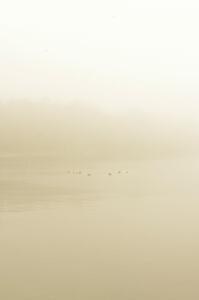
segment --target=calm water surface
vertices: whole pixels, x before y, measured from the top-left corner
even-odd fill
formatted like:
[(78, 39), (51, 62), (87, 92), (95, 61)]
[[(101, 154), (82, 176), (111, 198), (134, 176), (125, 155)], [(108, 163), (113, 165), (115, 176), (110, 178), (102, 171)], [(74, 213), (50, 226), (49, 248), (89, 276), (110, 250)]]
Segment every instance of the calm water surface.
[(61, 160), (42, 158), (0, 157), (0, 299), (5, 300), (183, 300), (199, 298), (199, 194), (199, 163), (195, 160), (175, 160), (112, 164), (108, 163), (88, 165), (69, 165)]

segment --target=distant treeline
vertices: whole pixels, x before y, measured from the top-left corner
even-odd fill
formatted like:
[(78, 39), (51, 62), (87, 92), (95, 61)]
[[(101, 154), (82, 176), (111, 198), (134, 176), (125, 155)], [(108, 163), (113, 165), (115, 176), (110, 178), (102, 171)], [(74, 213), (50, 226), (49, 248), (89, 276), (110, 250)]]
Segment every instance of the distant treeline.
[(39, 102), (18, 101), (14, 102), (0, 102), (0, 154), (19, 153), (51, 153), (63, 155), (69, 159), (81, 159), (85, 160), (96, 159), (122, 159), (160, 158), (177, 155), (183, 155), (191, 153), (197, 153), (198, 149), (197, 132), (193, 131), (182, 122), (167, 119), (142, 113), (133, 112), (124, 114), (109, 114), (101, 110), (96, 106), (89, 103), (76, 102), (62, 103), (57, 104), (54, 102)]

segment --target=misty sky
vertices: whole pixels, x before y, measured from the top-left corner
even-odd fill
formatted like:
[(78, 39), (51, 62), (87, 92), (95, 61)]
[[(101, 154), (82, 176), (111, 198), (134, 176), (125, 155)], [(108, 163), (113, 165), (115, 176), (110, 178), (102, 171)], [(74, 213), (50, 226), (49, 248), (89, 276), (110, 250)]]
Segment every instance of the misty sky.
[(129, 107), (151, 111), (175, 111), (184, 114), (197, 115), (199, 91), (199, 44), (198, 39), (199, 17), (199, 2), (195, 0), (169, 0), (165, 1), (155, 0), (122, 0), (100, 0), (55, 0), (8, 0), (0, 2), (0, 99), (17, 99), (24, 98), (34, 100), (46, 99), (59, 100), (81, 100), (101, 102), (102, 106), (114, 111)]

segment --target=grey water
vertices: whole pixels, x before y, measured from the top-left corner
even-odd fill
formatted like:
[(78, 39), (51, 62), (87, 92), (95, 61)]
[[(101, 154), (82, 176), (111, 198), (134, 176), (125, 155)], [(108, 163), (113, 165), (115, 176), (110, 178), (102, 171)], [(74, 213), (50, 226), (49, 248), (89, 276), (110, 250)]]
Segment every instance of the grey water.
[(0, 299), (5, 300), (176, 300), (198, 299), (199, 295), (198, 285), (199, 271), (199, 159), (190, 159), (144, 160), (128, 162), (69, 163), (60, 158), (13, 156), (0, 157)]

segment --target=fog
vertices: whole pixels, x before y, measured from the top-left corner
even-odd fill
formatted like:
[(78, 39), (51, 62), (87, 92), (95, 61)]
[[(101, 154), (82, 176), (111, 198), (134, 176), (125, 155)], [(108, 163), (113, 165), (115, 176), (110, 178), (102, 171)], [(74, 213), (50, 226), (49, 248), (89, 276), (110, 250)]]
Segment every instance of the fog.
[(79, 101), (65, 103), (16, 101), (2, 103), (0, 111), (1, 148), (0, 157), (0, 243), (1, 247), (0, 264), (0, 300), (50, 300), (54, 299), (91, 300), (166, 300), (170, 299), (181, 300), (194, 299), (198, 299), (198, 288), (199, 266), (198, 262), (199, 234), (198, 230), (199, 160), (193, 156), (198, 151), (197, 136), (197, 122), (176, 112), (154, 114), (149, 111), (134, 110), (111, 112), (91, 103)]
[(111, 113), (101, 107), (93, 102), (79, 101), (69, 101), (65, 103), (48, 101), (35, 102), (27, 101), (17, 101), (13, 102), (0, 102), (0, 155), (19, 154), (39, 154), (60, 155), (66, 159), (71, 160), (120, 160), (164, 158), (175, 156), (184, 156), (196, 154), (199, 147), (197, 139), (199, 126), (196, 121), (177, 115), (171, 111), (170, 114), (156, 114), (145, 111), (135, 110)]

